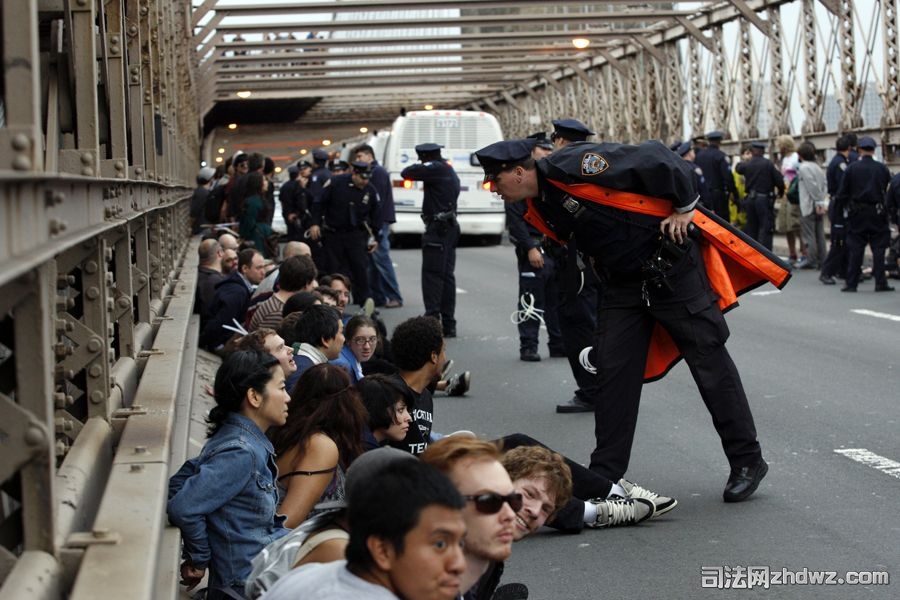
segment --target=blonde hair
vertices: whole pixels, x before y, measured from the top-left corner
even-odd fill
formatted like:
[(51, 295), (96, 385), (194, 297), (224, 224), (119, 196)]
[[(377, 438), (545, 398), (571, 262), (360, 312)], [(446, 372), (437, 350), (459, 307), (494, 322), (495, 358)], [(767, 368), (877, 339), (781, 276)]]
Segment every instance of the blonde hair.
[(783, 134), (776, 137), (775, 141), (777, 146), (781, 152), (782, 155), (786, 155), (795, 152), (796, 148), (795, 143), (792, 137), (788, 134)]

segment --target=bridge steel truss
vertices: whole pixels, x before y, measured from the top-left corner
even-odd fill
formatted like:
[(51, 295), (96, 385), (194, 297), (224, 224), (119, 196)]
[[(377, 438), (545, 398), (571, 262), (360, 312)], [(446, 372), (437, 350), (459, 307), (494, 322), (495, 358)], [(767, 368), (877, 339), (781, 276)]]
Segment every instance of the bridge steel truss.
[[(555, 70), (514, 89), (507, 89), (467, 106), (496, 113), (508, 138), (517, 137), (551, 127), (550, 120), (562, 116), (576, 116), (598, 133), (597, 138), (632, 143), (649, 138), (672, 142), (716, 129), (726, 132), (725, 150), (737, 154), (740, 144), (758, 140), (770, 141), (782, 133), (812, 141), (820, 151), (832, 147), (837, 136), (849, 131), (882, 139), (882, 154), (887, 163), (900, 163), (900, 43), (896, 0), (876, 0), (866, 6), (846, 0), (730, 0), (692, 18), (678, 17), (679, 25), (638, 38), (613, 49), (598, 50), (595, 57)], [(863, 100), (866, 93), (876, 96), (882, 119), (863, 120)], [(834, 98), (840, 113), (836, 126), (825, 128), (826, 95)], [(792, 112), (804, 115), (799, 127), (792, 126), (789, 118)], [(799, 17), (788, 25), (782, 21), (784, 13)]]
[(192, 94), (188, 5), (167, 0), (17, 0), (0, 3), (0, 195), (0, 543), (0, 598), (158, 598), (177, 595), (178, 537), (163, 521), (169, 465), (185, 456), (187, 432), (174, 417), (176, 398), (189, 397), (178, 387), (192, 382), (190, 342), (196, 256), (186, 221), (199, 145), (198, 105)]

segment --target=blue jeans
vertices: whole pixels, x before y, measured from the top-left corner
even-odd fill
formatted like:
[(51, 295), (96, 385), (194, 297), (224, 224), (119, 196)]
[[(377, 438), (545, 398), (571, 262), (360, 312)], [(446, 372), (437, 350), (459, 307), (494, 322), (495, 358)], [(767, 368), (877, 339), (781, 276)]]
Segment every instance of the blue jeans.
[(389, 236), (390, 226), (386, 222), (379, 233), (378, 246), (375, 252), (370, 254), (369, 285), (371, 294), (376, 304), (381, 305), (387, 301), (393, 299), (402, 303), (403, 301), (390, 255), (390, 247)]

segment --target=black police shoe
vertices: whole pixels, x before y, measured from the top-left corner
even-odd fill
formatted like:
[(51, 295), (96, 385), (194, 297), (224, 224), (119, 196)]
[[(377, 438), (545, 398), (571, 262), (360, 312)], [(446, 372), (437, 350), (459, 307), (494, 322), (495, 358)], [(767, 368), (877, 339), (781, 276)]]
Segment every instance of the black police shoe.
[(837, 283), (836, 282), (835, 278), (831, 276), (827, 276), (823, 274), (819, 278), (820, 282), (826, 285), (834, 285)]
[(884, 284), (876, 285), (875, 287), (875, 291), (878, 292), (882, 292), (895, 291), (895, 288), (886, 283)]
[(443, 325), (443, 338), (457, 338), (456, 326), (451, 326)]
[(549, 350), (549, 356), (552, 358), (563, 358), (567, 357), (565, 350), (566, 349), (562, 349), (550, 347)]
[(575, 396), (566, 403), (556, 405), (556, 413), (574, 413), (593, 412), (594, 408), (591, 404), (582, 400), (576, 396)]
[(739, 502), (745, 500), (755, 492), (768, 470), (768, 465), (761, 457), (755, 464), (732, 471), (729, 478), (723, 493), (724, 502)]
[(857, 288), (853, 286), (845, 285), (845, 286), (841, 288), (841, 292), (853, 292), (853, 293), (857, 292)]
[(520, 350), (520, 360), (527, 362), (537, 362), (541, 361), (541, 357), (536, 350), (530, 349)]

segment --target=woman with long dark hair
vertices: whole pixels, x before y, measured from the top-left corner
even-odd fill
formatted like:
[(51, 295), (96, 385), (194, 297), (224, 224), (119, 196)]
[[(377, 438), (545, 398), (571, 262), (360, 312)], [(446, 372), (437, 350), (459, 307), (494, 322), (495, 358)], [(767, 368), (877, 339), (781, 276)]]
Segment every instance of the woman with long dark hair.
[(263, 197), (268, 187), (268, 180), (260, 173), (255, 171), (247, 174), (247, 178), (244, 197), (240, 199), (234, 208), (235, 214), (239, 216), (239, 234), (244, 240), (253, 242), (255, 248), (268, 258), (273, 258), (271, 249), (267, 247), (266, 242), (272, 235), (272, 230), (268, 223), (268, 214)]
[(375, 374), (364, 377), (356, 385), (361, 395), (363, 404), (368, 414), (367, 430), (364, 437), (364, 444), (367, 450), (371, 450), (391, 442), (401, 442), (405, 439), (412, 420), (406, 401), (403, 388), (396, 379), (384, 374)]
[(344, 473), (354, 459), (363, 453), (362, 435), (366, 424), (366, 413), (356, 389), (351, 385), (349, 376), (343, 368), (326, 363), (312, 366), (300, 377), (293, 389), (291, 407), (286, 424), (271, 431), (269, 435), (275, 449), (279, 471), (278, 485), (281, 498), (279, 513), (286, 516), (286, 526), (293, 528), (317, 512), (313, 508), (321, 502), (344, 499)]
[(283, 425), (287, 420), (289, 396), (284, 387), (284, 374), (277, 358), (252, 350), (234, 352), (225, 359), (216, 374), (214, 389), (216, 405), (209, 413), (208, 440), (198, 456), (187, 461), (170, 480), (167, 510), (170, 521), (181, 530), (186, 559), (181, 566), (182, 582), (191, 590), (202, 579), (207, 568), (210, 572), (207, 599), (233, 598), (235, 593), (242, 597), (245, 580), (250, 572), (252, 558), (264, 547), (289, 532), (283, 526), (284, 518), (276, 515), (277, 493), (276, 485), (277, 471), (273, 446), (264, 433), (271, 426)]

